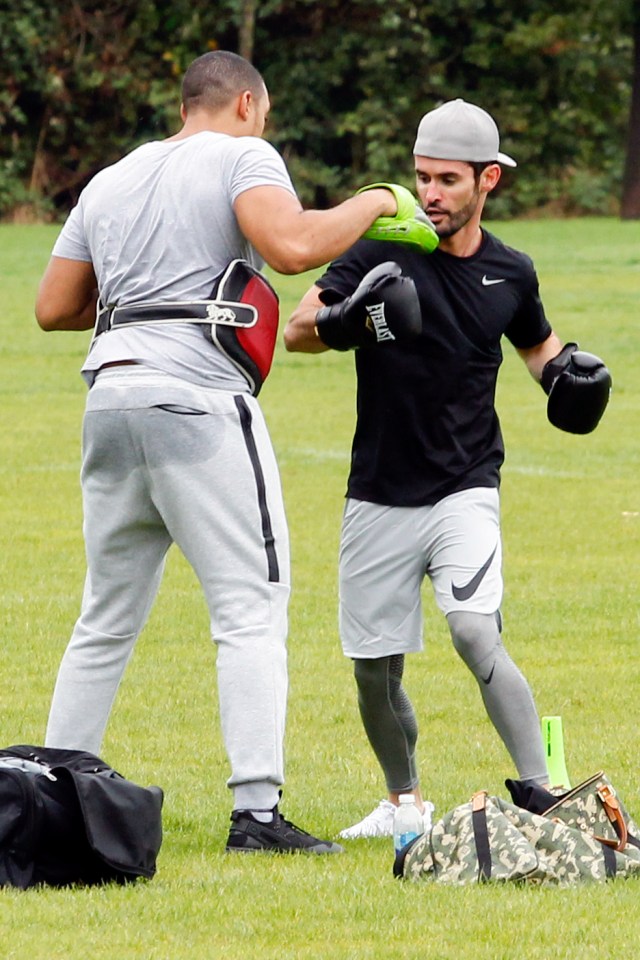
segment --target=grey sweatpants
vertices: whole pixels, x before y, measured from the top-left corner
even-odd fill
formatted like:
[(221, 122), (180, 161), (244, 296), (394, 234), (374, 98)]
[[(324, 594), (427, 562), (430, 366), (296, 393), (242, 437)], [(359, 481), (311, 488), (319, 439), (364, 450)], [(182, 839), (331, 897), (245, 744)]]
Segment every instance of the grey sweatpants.
[(260, 408), (252, 396), (162, 383), (114, 370), (100, 375), (90, 393), (84, 420), (82, 477), (87, 573), (81, 612), (59, 669), (46, 735), (46, 745), (99, 752), (107, 720), (127, 662), (156, 597), (168, 548), (175, 541), (196, 572), (209, 606), (212, 636), (218, 648), (217, 669), (222, 732), (230, 764), (235, 807), (267, 808), (275, 805), (284, 776), (283, 750), (287, 689), (286, 641), (288, 596), (290, 588), (288, 535), (277, 467)]

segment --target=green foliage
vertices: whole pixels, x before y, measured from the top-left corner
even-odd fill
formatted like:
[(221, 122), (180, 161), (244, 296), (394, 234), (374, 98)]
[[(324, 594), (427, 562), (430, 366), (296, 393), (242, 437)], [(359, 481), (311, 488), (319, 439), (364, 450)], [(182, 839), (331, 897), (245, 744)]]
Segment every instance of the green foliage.
[[(0, 892), (5, 960), (218, 960), (389, 960), (390, 954), (439, 960), (598, 960), (637, 956), (637, 881), (568, 890), (479, 887), (467, 890), (412, 887), (393, 880), (391, 841), (352, 842), (342, 857), (310, 859), (223, 855), (230, 806), (217, 712), (215, 662), (201, 589), (182, 556), (171, 550), (160, 594), (125, 675), (105, 739), (104, 757), (129, 778), (165, 788), (164, 837), (156, 879), (133, 887)], [(494, 224), (504, 241), (529, 252), (537, 263), (545, 307), (559, 335), (606, 358), (614, 378), (613, 398), (596, 433), (585, 437), (563, 435), (545, 422), (545, 397), (507, 345), (497, 398), (507, 449), (502, 491), (505, 567), (504, 642), (531, 682), (541, 714), (562, 715), (569, 773), (575, 783), (603, 766), (636, 820), (640, 814), (638, 783), (638, 558), (640, 547), (638, 412), (640, 404), (640, 350), (637, 309), (640, 262), (636, 223), (588, 219)], [(35, 291), (57, 231), (54, 226), (0, 227), (0, 273), (3, 279), (0, 463), (0, 619), (2, 627), (0, 743), (41, 742), (58, 664), (79, 609), (84, 572), (79, 482), (80, 426), (86, 391), (79, 373), (89, 333), (41, 333), (32, 316)], [(290, 610), (286, 815), (328, 837), (372, 808), (385, 788), (360, 723), (350, 665), (341, 654), (337, 637), (337, 547), (354, 414), (353, 355), (286, 355), (280, 342), (272, 372), (261, 395), (282, 473), (292, 544), (293, 589)], [(419, 751), (424, 789), (441, 815), (481, 787), (505, 797), (504, 777), (514, 774), (506, 754), (488, 720), (474, 682), (452, 649), (446, 626), (425, 585), (425, 652), (407, 659), (406, 682), (420, 721)], [(274, 277), (285, 319), (315, 277)]]
[[(318, 157), (342, 170), (343, 195), (357, 182), (385, 177), (412, 182), (411, 148), (416, 125), (423, 112), (442, 101), (460, 96), (490, 108), (502, 127), (505, 150), (514, 152), (521, 165), (506, 196), (502, 196), (495, 212), (505, 216), (556, 201), (556, 207), (575, 213), (595, 210), (590, 203), (581, 208), (566, 184), (568, 167), (600, 175), (608, 180), (610, 196), (619, 196), (624, 138), (627, 123), (631, 64), (630, 19), (622, 17), (622, 3), (603, 16), (600, 4), (568, 4), (560, 15), (555, 4), (534, 0), (514, 6), (509, 0), (487, 0), (418, 4), (405, 0), (354, 0), (345, 4), (325, 4), (309, 19), (306, 4), (291, 0), (280, 5), (278, 14), (287, 12), (292, 44), (271, 50), (272, 22), (267, 19), (258, 28), (264, 42), (257, 49), (266, 59), (265, 72), (273, 88), (287, 83), (286, 118), (278, 111), (274, 139), (286, 153), (317, 164)], [(304, 194), (308, 202), (322, 202), (323, 191)]]
[(0, 55), (9, 79), (0, 98), (0, 121), (6, 146), (0, 153), (5, 164), (5, 196), (12, 191), (19, 200), (18, 182), (28, 185), (30, 193), (47, 198), (64, 210), (75, 201), (80, 190), (95, 172), (144, 140), (173, 133), (179, 124), (179, 80), (187, 64), (209, 46), (215, 47), (225, 18), (216, 17), (212, 8), (203, 13), (185, 0), (114, 0), (52, 5), (44, 0), (17, 0), (0, 30)]
[[(368, 180), (392, 179), (413, 184), (411, 149), (419, 116), (444, 100), (460, 96), (489, 108), (501, 126), (505, 148), (520, 162), (510, 190), (495, 205), (495, 215), (506, 216), (544, 206), (567, 212), (612, 212), (620, 192), (632, 77), (632, 0), (572, 0), (560, 6), (553, 0), (447, 0), (420, 3), (410, 0), (270, 0), (257, 5), (254, 59), (267, 81), (273, 100), (271, 138), (289, 162), (304, 202), (321, 206), (337, 201)], [(173, 133), (178, 125), (179, 78), (191, 59), (212, 48), (236, 49), (245, 0), (109, 0), (51, 4), (45, 0), (16, 0), (2, 17), (0, 36), (0, 214), (35, 200), (63, 212), (74, 202), (82, 186), (100, 168), (143, 140)], [(590, 183), (583, 205), (574, 180)]]

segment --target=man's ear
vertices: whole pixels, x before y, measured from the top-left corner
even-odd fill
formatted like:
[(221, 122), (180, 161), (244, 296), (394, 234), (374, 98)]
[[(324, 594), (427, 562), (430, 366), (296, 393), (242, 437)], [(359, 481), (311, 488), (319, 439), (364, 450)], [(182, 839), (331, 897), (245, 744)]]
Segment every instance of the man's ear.
[(238, 97), (237, 112), (240, 118), (244, 121), (246, 121), (253, 106), (253, 98), (250, 90), (246, 90)]
[(184, 103), (181, 103), (180, 108), (180, 115), (183, 125), (186, 121), (187, 116), (187, 112)]
[(494, 163), (484, 169), (481, 175), (479, 185), (481, 190), (487, 193), (491, 192), (495, 188), (499, 181), (502, 173), (502, 168), (498, 163)]

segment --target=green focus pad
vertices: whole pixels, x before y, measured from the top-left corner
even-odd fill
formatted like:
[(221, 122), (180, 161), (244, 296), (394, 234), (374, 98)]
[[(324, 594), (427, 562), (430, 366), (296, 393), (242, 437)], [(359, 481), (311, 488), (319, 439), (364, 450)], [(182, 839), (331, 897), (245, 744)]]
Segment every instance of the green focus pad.
[(357, 193), (376, 188), (385, 188), (393, 193), (398, 205), (398, 213), (393, 217), (379, 217), (363, 235), (365, 239), (383, 240), (401, 243), (425, 253), (430, 253), (438, 247), (439, 238), (435, 229), (411, 192), (400, 185), (388, 183), (375, 183), (359, 189)]
[(439, 241), (437, 234), (431, 226), (416, 219), (408, 220), (398, 220), (394, 218), (378, 218), (362, 236), (367, 239), (382, 240), (397, 242), (415, 248), (424, 253), (431, 253), (437, 248)]

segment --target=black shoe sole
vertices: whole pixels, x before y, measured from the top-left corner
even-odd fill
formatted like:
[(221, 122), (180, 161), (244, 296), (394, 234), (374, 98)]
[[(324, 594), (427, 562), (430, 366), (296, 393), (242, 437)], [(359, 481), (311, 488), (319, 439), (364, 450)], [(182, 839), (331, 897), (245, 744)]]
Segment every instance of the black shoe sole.
[(226, 845), (225, 852), (230, 853), (248, 853), (257, 854), (261, 853), (285, 855), (305, 855), (309, 854), (316, 855), (323, 855), (343, 853), (345, 848), (337, 844), (333, 844), (327, 849), (320, 849), (316, 847), (306, 847), (284, 848), (260, 846), (253, 847), (249, 846), (242, 847)]
[(226, 852), (270, 852), (283, 854), (296, 853), (307, 853), (316, 855), (340, 853), (344, 850), (339, 844), (317, 838), (302, 830), (280, 816), (276, 807), (273, 820), (266, 823), (258, 822), (250, 812), (234, 812), (231, 817), (232, 826), (227, 839)]

